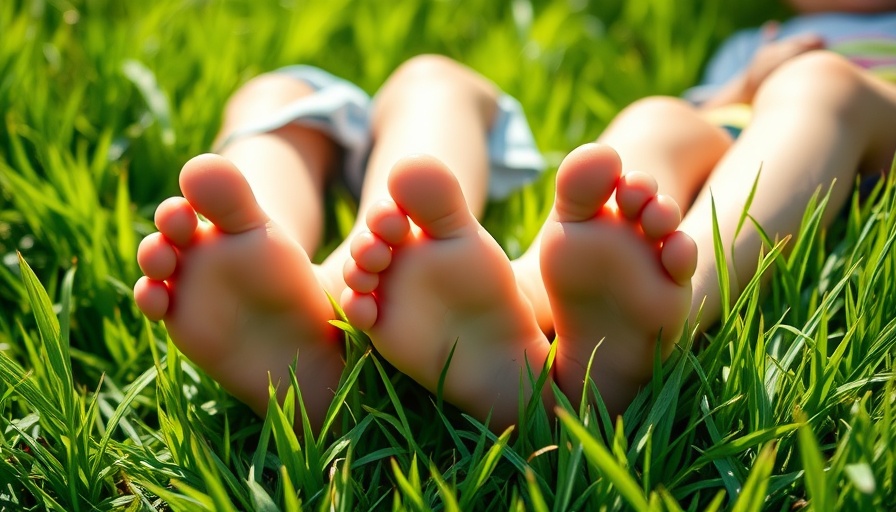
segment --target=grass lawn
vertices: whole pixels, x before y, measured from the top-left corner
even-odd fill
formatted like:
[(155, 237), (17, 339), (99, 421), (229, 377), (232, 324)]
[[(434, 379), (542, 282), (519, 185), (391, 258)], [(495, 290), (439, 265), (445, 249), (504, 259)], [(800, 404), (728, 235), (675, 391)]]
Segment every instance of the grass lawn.
[[(524, 103), (538, 142), (553, 167), (568, 150), (595, 137), (623, 105), (648, 94), (678, 94), (695, 80), (712, 49), (731, 31), (782, 13), (776, 1), (728, 2), (720, 0), (513, 0), (153, 0), (3, 0), (0, 4), (0, 504), (0, 510), (536, 510), (884, 510), (896, 508), (896, 380), (892, 366), (896, 352), (896, 194), (891, 182), (870, 202), (853, 201), (830, 230), (817, 226), (825, 195), (807, 209), (802, 232), (786, 256), (772, 246), (760, 265), (774, 272), (770, 282), (753, 282), (705, 340), (685, 336), (679, 349), (621, 419), (566, 401), (556, 424), (549, 423), (540, 402), (527, 407), (515, 434), (495, 435), (395, 372), (355, 333), (347, 337), (347, 368), (328, 420), (332, 427), (318, 438), (297, 439), (290, 426), (301, 412), (292, 406), (276, 407), (259, 419), (178, 354), (161, 325), (146, 321), (133, 304), (130, 288), (139, 275), (134, 253), (141, 237), (153, 231), (152, 213), (159, 201), (177, 192), (177, 170), (189, 157), (210, 148), (226, 98), (242, 83), (261, 72), (294, 62), (321, 66), (373, 92), (400, 62), (418, 53), (448, 54), (481, 72)], [(512, 256), (522, 252), (540, 225), (552, 194), (550, 177), (490, 209), (485, 223)], [(351, 202), (336, 194), (328, 231), (334, 244), (353, 216)]]

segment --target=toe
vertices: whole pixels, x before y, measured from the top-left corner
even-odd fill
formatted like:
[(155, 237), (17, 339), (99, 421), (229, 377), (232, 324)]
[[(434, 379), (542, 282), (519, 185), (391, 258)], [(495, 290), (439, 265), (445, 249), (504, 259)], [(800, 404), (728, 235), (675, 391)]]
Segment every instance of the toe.
[(171, 197), (162, 202), (156, 209), (154, 220), (157, 227), (162, 234), (175, 245), (179, 247), (186, 247), (192, 238), (198, 226), (198, 219), (195, 211), (186, 199), (182, 197)]
[(616, 152), (607, 146), (596, 144), (585, 144), (572, 151), (561, 163), (556, 176), (556, 195), (554, 207), (558, 220), (576, 222), (587, 220), (597, 215), (609, 199), (619, 179), (621, 171), (621, 163)]
[(657, 195), (645, 205), (641, 214), (641, 223), (643, 231), (648, 238), (655, 240), (659, 240), (664, 238), (674, 232), (680, 224), (681, 218), (681, 214), (679, 206), (671, 197), (663, 195)]
[(638, 172), (630, 172), (620, 178), (616, 193), (616, 201), (619, 208), (623, 215), (630, 220), (636, 220), (641, 212), (648, 203), (657, 193), (658, 186), (654, 178), (646, 173)]
[(229, 160), (217, 155), (207, 154), (195, 157), (185, 164), (180, 175), (180, 186), (184, 195), (196, 211), (204, 216), (217, 227), (227, 233), (240, 233), (264, 225), (269, 219), (257, 203), (248, 183), (239, 170)]
[(167, 287), (164, 282), (152, 280), (144, 276), (137, 281), (134, 287), (134, 295), (135, 301), (139, 309), (144, 313), (146, 317), (153, 321), (157, 321), (163, 319), (168, 310), (170, 303), (169, 293)]
[(370, 294), (379, 286), (379, 273), (369, 272), (359, 267), (354, 260), (347, 260), (343, 268), (343, 278), (347, 286), (358, 293), (365, 294)]
[(389, 191), (396, 203), (427, 236), (438, 239), (453, 238), (477, 229), (478, 224), (467, 205), (457, 179), (446, 166), (433, 157), (421, 155), (402, 159), (393, 168), (389, 178)]
[(340, 302), (347, 319), (353, 326), (363, 331), (371, 329), (375, 323), (377, 318), (377, 305), (375, 299), (372, 295), (358, 293), (349, 288), (343, 291)]
[(407, 217), (395, 203), (392, 199), (379, 201), (371, 207), (366, 216), (367, 225), (371, 232), (391, 246), (397, 245), (403, 242), (410, 232), (410, 225)]
[(697, 263), (698, 254), (696, 244), (690, 236), (680, 231), (675, 231), (664, 240), (661, 252), (661, 259), (663, 266), (675, 282), (681, 285), (685, 285), (689, 283), (695, 272)]
[(352, 239), (350, 247), (351, 256), (358, 266), (362, 269), (368, 272), (375, 273), (381, 272), (387, 268), (391, 261), (392, 255), (390, 247), (381, 239), (369, 232), (365, 232), (359, 234)]
[(167, 279), (174, 273), (176, 266), (176, 252), (169, 242), (161, 233), (154, 233), (145, 237), (138, 246), (137, 257), (138, 264), (143, 272), (148, 278), (159, 281)]

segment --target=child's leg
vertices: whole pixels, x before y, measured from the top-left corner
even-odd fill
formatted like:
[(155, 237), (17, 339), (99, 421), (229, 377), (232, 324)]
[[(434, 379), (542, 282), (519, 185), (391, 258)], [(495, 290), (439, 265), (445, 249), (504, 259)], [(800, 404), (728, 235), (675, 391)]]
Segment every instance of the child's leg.
[(896, 87), (868, 75), (840, 57), (828, 52), (810, 52), (783, 65), (762, 84), (755, 98), (753, 120), (716, 167), (682, 222), (682, 229), (696, 239), (701, 255), (693, 283), (695, 291), (692, 318), (705, 296), (702, 324), (707, 327), (719, 318), (721, 302), (712, 245), (711, 199), (715, 200), (723, 245), (729, 252), (734, 241), (733, 260), (730, 253), (728, 264), (733, 276), (734, 297), (755, 271), (761, 240), (748, 221), (735, 242), (734, 234), (748, 194), (761, 167), (761, 175), (749, 213), (768, 234), (779, 239), (796, 234), (809, 198), (818, 188), (824, 194), (836, 180), (826, 212), (828, 221), (836, 214), (853, 191), (857, 172), (878, 173), (890, 167), (896, 146)]
[(357, 221), (348, 237), (322, 264), (329, 272), (341, 276), (343, 266), (349, 257), (351, 241), (359, 234), (367, 231), (365, 219), (370, 207), (378, 201), (389, 197), (387, 183), (390, 170), (402, 157), (417, 154), (430, 155), (445, 163), (458, 180), (472, 212), (477, 216), (483, 212), (488, 194), (489, 167), (486, 142), (489, 129), (496, 112), (498, 92), (494, 86), (467, 68), (445, 57), (424, 54), (411, 59), (398, 68), (385, 83), (375, 98), (371, 122), (374, 142), (361, 191)]
[[(156, 209), (156, 224), (160, 231), (143, 239), (137, 257), (145, 275), (135, 286), (135, 301), (151, 320), (164, 319), (169, 333), (180, 349), (230, 392), (262, 415), (268, 404), (268, 376), (283, 392), (289, 380), (288, 366), (298, 355), (296, 371), (313, 426), (320, 424), (342, 370), (339, 332), (326, 323), (334, 314), (308, 255), (315, 250), (321, 233), (322, 186), (336, 153), (332, 143), (316, 131), (289, 126), (271, 132), (241, 138), (224, 148), (224, 156), (204, 155), (187, 162), (180, 175), (180, 185), (185, 198), (169, 198)], [(251, 82), (234, 96), (228, 106), (221, 137), (312, 92), (304, 83), (278, 75), (265, 75)], [(202, 214), (209, 222), (197, 223), (197, 213)]]
[[(314, 153), (317, 143), (330, 144), (313, 131), (288, 128), (238, 141), (226, 153), (247, 168), (239, 170), (223, 157), (202, 157), (188, 163), (181, 175), (181, 185), (187, 199), (172, 199), (158, 208), (157, 220), (161, 233), (146, 238), (137, 257), (146, 275), (135, 287), (136, 302), (150, 318), (164, 318), (173, 337), (184, 351), (237, 396), (261, 412), (266, 408), (266, 372), (270, 370), (276, 381), (288, 375), (284, 361), (289, 361), (298, 349), (300, 355), (297, 373), (307, 400), (314, 401), (309, 411), (315, 424), (320, 421), (341, 368), (334, 331), (325, 321), (333, 316), (319, 283), (336, 296), (344, 284), (341, 277), (343, 262), (353, 248), (347, 241), (320, 267), (313, 266), (296, 238), (306, 244), (309, 254), (319, 235), (296, 203), (311, 203), (310, 218), (319, 219), (320, 190), (329, 160), (330, 150)], [(389, 197), (386, 182), (390, 168), (403, 155), (427, 152), (451, 164), (459, 185), (455, 194), (469, 197), (472, 212), (483, 211), (489, 175), (485, 139), (496, 109), (497, 90), (467, 69), (442, 57), (413, 58), (392, 76), (379, 95), (373, 118), (374, 147), (361, 196), (360, 213), (366, 215), (378, 198)], [(278, 162), (289, 162), (293, 172), (312, 171), (300, 176), (278, 175), (284, 166), (255, 165), (252, 156), (255, 149), (274, 153)], [(318, 195), (302, 200), (283, 195), (277, 180), (301, 180)], [(427, 177), (425, 165), (421, 175), (412, 168), (407, 177), (392, 181), (413, 193), (420, 176)], [(354, 244), (362, 251), (372, 238), (361, 233), (364, 223), (358, 223)], [(396, 289), (420, 286), (415, 279), (396, 279)], [(196, 227), (196, 212), (208, 218), (212, 225)], [(240, 129), (240, 123), (225, 123), (225, 130)], [(500, 263), (503, 252), (490, 255)]]
[[(598, 142), (612, 147), (621, 158), (623, 175), (634, 170), (650, 174), (658, 184), (652, 193), (659, 191), (672, 199), (686, 210), (714, 166), (731, 145), (731, 138), (723, 128), (710, 124), (691, 104), (679, 99), (668, 97), (653, 97), (640, 100), (625, 108), (598, 138)], [(550, 334), (553, 330), (553, 317), (540, 270), (541, 240), (540, 234), (525, 254), (513, 262), (520, 284), (531, 301), (543, 330)], [(627, 213), (634, 218), (634, 212)]]
[[(673, 282), (685, 287), (690, 250), (681, 235), (670, 236), (656, 259), (597, 257), (605, 249), (574, 243), (572, 227), (560, 238), (546, 226), (541, 242), (544, 279), (551, 301), (558, 337), (557, 379), (568, 394), (577, 397), (588, 349), (604, 339), (596, 354), (597, 371), (592, 374), (605, 398), (631, 397), (650, 377), (651, 338), (631, 336), (646, 325), (662, 325), (664, 343), (672, 343), (688, 313), (692, 321), (703, 304), (701, 324), (705, 328), (719, 319), (721, 301), (714, 258), (711, 198), (715, 200), (721, 236), (726, 249), (734, 245), (734, 257), (728, 260), (735, 286), (741, 286), (754, 274), (761, 242), (749, 221), (734, 242), (734, 237), (746, 200), (762, 164), (762, 172), (749, 214), (768, 234), (779, 238), (795, 235), (810, 197), (820, 187), (828, 187), (837, 179), (826, 214), (829, 220), (840, 209), (853, 189), (856, 172), (875, 173), (889, 168), (896, 146), (896, 87), (868, 76), (839, 57), (819, 51), (796, 58), (769, 77), (755, 98), (753, 121), (713, 169), (679, 228), (693, 239), (700, 257), (691, 281), (694, 291), (689, 308), (680, 308), (683, 292), (674, 293)], [(653, 158), (651, 140), (643, 140), (639, 156), (636, 144), (628, 145), (624, 141), (637, 141), (637, 126), (629, 139), (610, 132), (607, 137), (622, 147), (623, 161), (646, 162)], [(596, 298), (607, 297), (609, 305), (592, 311), (607, 310), (621, 314), (598, 316), (579, 308), (575, 287), (594, 290)], [(622, 212), (638, 212), (636, 197), (649, 195), (655, 185), (625, 193), (622, 188), (631, 175), (621, 179), (615, 198)], [(584, 272), (597, 273), (596, 278), (562, 280), (564, 270), (578, 257)], [(677, 170), (688, 180), (675, 192), (686, 198), (701, 171), (684, 167)], [(602, 236), (592, 228), (592, 237), (612, 248), (622, 241), (625, 254), (631, 254), (632, 244), (619, 237)], [(643, 289), (641, 314), (630, 316), (624, 313), (638, 308), (626, 308), (634, 290)], [(660, 150), (656, 162), (661, 182), (676, 165), (664, 161)], [(653, 278), (660, 262), (673, 283)], [(618, 378), (619, 371), (632, 370), (627, 380)], [(655, 296), (663, 298), (654, 308), (648, 305)], [(558, 205), (563, 190), (558, 183)], [(700, 119), (694, 111), (691, 116), (695, 122)], [(563, 367), (564, 360), (576, 363)], [(625, 400), (614, 405), (624, 408)]]
[[(526, 357), (537, 376), (549, 348), (532, 315), (531, 307), (518, 290), (507, 256), (476, 220), (485, 203), (488, 182), (487, 133), (495, 112), (496, 92), (492, 86), (468, 70), (443, 59), (429, 58), (397, 73), (378, 95), (374, 120), (375, 144), (361, 205), (368, 225), (356, 228), (351, 244), (351, 261), (345, 268), (346, 283), (353, 289), (343, 295), (343, 307), (353, 324), (369, 333), (376, 348), (394, 366), (434, 392), (452, 349), (456, 345), (444, 385), (444, 398), (483, 421), (491, 413), (491, 427), (499, 430), (516, 421), (520, 385), (526, 386)], [(395, 202), (372, 203), (387, 193)]]
[[(323, 229), (324, 188), (329, 175), (333, 170), (338, 151), (334, 142), (321, 132), (293, 124), (289, 124), (273, 131), (238, 137), (222, 146), (220, 154), (234, 163), (248, 181), (256, 198), (269, 217), (301, 245), (309, 255), (313, 255), (321, 240)], [(222, 127), (216, 140), (215, 147), (221, 147), (230, 135), (244, 127), (273, 116), (286, 105), (312, 94), (314, 90), (307, 83), (282, 73), (269, 73), (253, 79), (235, 93), (226, 106)]]
[(732, 139), (725, 130), (709, 123), (691, 104), (680, 99), (668, 97), (652, 97), (637, 101), (624, 109), (598, 138), (598, 142), (608, 145), (618, 152), (623, 163), (623, 174), (633, 171), (645, 172), (654, 177), (662, 194), (672, 197), (682, 208), (687, 209), (711, 171), (731, 145)]

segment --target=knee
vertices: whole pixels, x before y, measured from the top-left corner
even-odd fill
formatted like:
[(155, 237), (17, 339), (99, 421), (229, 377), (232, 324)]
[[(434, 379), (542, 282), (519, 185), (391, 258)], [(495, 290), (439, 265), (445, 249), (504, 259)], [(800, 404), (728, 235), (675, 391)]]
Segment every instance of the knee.
[(414, 87), (420, 84), (429, 85), (435, 83), (453, 83), (468, 77), (473, 72), (459, 63), (445, 56), (433, 54), (423, 54), (408, 59), (397, 68), (388, 79), (387, 84), (396, 87)]
[(447, 57), (427, 54), (414, 57), (401, 64), (391, 75), (377, 94), (379, 103), (391, 103), (395, 98), (400, 101), (422, 95), (429, 99), (440, 98), (448, 100), (464, 97), (487, 102), (495, 96), (493, 86), (484, 78), (471, 69)]
[(309, 95), (313, 93), (313, 89), (305, 82), (282, 74), (274, 73), (266, 73), (253, 78), (236, 91), (227, 102), (224, 114), (226, 119), (233, 121), (244, 122), (256, 118), (264, 118), (275, 112), (279, 111), (284, 106), (296, 100)]
[(653, 96), (637, 100), (626, 107), (616, 116), (608, 130), (620, 130), (629, 134), (637, 134), (647, 140), (655, 140), (668, 132), (677, 130), (678, 125), (692, 120), (696, 120), (698, 116), (693, 106), (680, 98), (660, 96)]
[(685, 101), (679, 98), (663, 96), (652, 96), (637, 100), (632, 103), (623, 109), (617, 117), (619, 119), (627, 122), (648, 125), (650, 120), (663, 119), (673, 117), (678, 117), (682, 115), (693, 111), (693, 107)]
[(807, 104), (816, 109), (827, 109), (833, 112), (846, 113), (866, 92), (867, 83), (860, 69), (841, 56), (827, 50), (816, 50), (797, 56), (783, 64), (771, 74), (760, 86), (754, 99), (754, 108), (759, 109), (770, 104), (773, 108), (799, 107)]
[(415, 104), (431, 104), (437, 102), (460, 105), (472, 102), (481, 112), (493, 112), (497, 101), (497, 89), (486, 79), (471, 69), (447, 57), (436, 55), (426, 54), (411, 58), (398, 67), (386, 81), (377, 94), (372, 116), (375, 129), (385, 118), (389, 118), (392, 113), (402, 109), (402, 105)]

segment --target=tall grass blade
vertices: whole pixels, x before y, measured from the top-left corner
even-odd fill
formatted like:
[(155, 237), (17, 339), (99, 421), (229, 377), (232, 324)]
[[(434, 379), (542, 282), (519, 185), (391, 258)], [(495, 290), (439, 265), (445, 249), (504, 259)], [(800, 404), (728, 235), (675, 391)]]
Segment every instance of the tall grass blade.
[(639, 486), (628, 472), (615, 461), (611, 453), (594, 438), (582, 425), (565, 410), (557, 409), (557, 416), (576, 442), (582, 445), (585, 456), (591, 465), (597, 468), (618, 490), (620, 494), (632, 509), (645, 512), (649, 510), (648, 500)]

